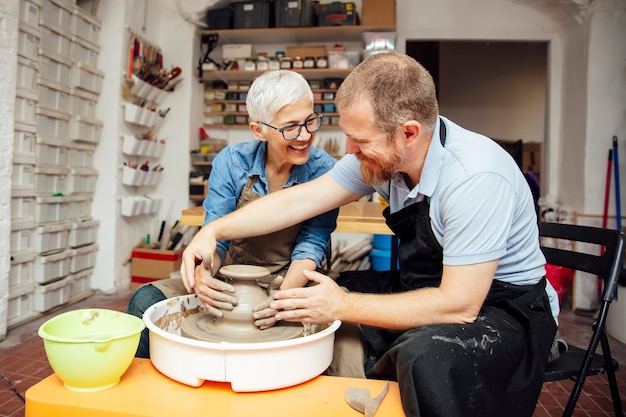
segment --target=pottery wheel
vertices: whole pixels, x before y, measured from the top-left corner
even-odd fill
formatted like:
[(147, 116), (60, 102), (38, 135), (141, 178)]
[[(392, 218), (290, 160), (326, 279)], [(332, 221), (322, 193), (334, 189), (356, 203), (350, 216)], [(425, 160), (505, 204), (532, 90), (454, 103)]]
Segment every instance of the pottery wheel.
[(303, 326), (299, 323), (278, 323), (267, 329), (261, 330), (254, 326), (239, 326), (219, 319), (208, 312), (202, 312), (185, 318), (182, 322), (181, 327), (181, 331), (183, 336), (199, 340), (214, 342), (249, 343), (255, 343), (288, 340), (303, 336)]

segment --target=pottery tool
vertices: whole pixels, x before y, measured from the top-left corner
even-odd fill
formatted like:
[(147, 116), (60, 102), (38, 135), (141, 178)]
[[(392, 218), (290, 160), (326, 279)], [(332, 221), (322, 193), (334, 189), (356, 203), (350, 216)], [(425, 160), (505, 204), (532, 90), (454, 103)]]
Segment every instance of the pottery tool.
[[(607, 228), (608, 218), (608, 209), (610, 197), (610, 191), (611, 179), (613, 154), (613, 150), (609, 149), (608, 153), (607, 166), (606, 180), (605, 185), (605, 194), (603, 215), (602, 224), (602, 228)], [(603, 284), (603, 279), (600, 277), (598, 277), (597, 286), (597, 297), (596, 304), (600, 298), (602, 294)], [(605, 253), (604, 252), (604, 247), (601, 248), (601, 254)]]
[(621, 212), (620, 191), (619, 172), (619, 168), (618, 147), (617, 136), (613, 136), (613, 152), (615, 183), (615, 192), (616, 214), (617, 230), (620, 231), (622, 230), (621, 221)]
[(370, 391), (367, 389), (350, 387), (345, 390), (345, 400), (351, 407), (365, 415), (365, 417), (371, 417), (375, 414), (388, 391), (389, 386), (389, 382), (387, 381), (381, 393), (371, 400), (370, 395)]

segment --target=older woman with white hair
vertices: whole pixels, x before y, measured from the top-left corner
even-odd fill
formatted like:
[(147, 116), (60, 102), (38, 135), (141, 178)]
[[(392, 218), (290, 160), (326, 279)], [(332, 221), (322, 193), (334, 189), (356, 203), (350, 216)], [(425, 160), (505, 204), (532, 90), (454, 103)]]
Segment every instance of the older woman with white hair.
[[(206, 214), (204, 224), (223, 216), (267, 194), (312, 180), (329, 171), (336, 161), (325, 152), (312, 146), (315, 134), (322, 125), (322, 116), (314, 111), (313, 94), (307, 81), (298, 73), (282, 70), (264, 72), (253, 82), (247, 94), (246, 104), (249, 115), (249, 127), (257, 140), (229, 145), (214, 158), (210, 175), (208, 193), (203, 203)], [(279, 286), (284, 289), (304, 286), (308, 281), (302, 271), (320, 269), (326, 251), (330, 235), (335, 227), (338, 210), (333, 210), (284, 229), (262, 236), (218, 242), (212, 261), (211, 271), (214, 275), (223, 264), (250, 264), (264, 266), (272, 272), (272, 277), (284, 277)], [(181, 279), (161, 280), (141, 287), (133, 294), (128, 307), (128, 313), (141, 317), (144, 311), (157, 302), (194, 291), (210, 312), (219, 317), (223, 310), (231, 310), (237, 301), (233, 286), (218, 278), (206, 277), (186, 288)], [(263, 312), (254, 323), (263, 330), (276, 322), (268, 305), (261, 304), (254, 310)], [(139, 357), (149, 357), (149, 337), (145, 329), (136, 354)]]

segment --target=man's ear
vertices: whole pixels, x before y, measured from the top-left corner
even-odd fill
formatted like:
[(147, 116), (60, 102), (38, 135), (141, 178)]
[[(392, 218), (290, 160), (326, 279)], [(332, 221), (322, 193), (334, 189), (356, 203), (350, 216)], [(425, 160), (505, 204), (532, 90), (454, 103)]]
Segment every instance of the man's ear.
[(262, 141), (267, 141), (267, 139), (264, 132), (262, 127), (259, 123), (255, 122), (249, 122), (249, 127), (252, 132), (256, 137)]
[(412, 141), (416, 141), (419, 137), (421, 130), (421, 124), (415, 120), (411, 120), (404, 123), (402, 127), (403, 128), (403, 132), (407, 141), (408, 146)]

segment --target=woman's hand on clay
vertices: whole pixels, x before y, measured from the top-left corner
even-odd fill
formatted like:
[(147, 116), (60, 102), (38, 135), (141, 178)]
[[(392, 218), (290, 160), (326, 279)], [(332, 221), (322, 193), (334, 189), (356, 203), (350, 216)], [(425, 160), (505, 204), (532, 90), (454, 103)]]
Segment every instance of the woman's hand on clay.
[(215, 252), (216, 244), (216, 240), (210, 228), (205, 226), (197, 233), (183, 252), (180, 270), (182, 281), (188, 293), (192, 293), (195, 285), (198, 266), (199, 262), (203, 269), (212, 275), (211, 265), (211, 261)]
[(200, 300), (210, 313), (217, 317), (223, 317), (222, 310), (231, 311), (237, 303), (237, 299), (235, 295), (235, 290), (233, 286), (221, 280), (214, 278), (211, 273), (211, 267), (205, 263), (195, 266), (194, 279), (194, 290)]
[(269, 297), (263, 302), (253, 308), (253, 317), (255, 326), (262, 330), (272, 327), (276, 322), (275, 315), (277, 311), (271, 308), (270, 304), (274, 299), (273, 295), (280, 287), (283, 281), (283, 276), (277, 276), (270, 284), (268, 291)]

